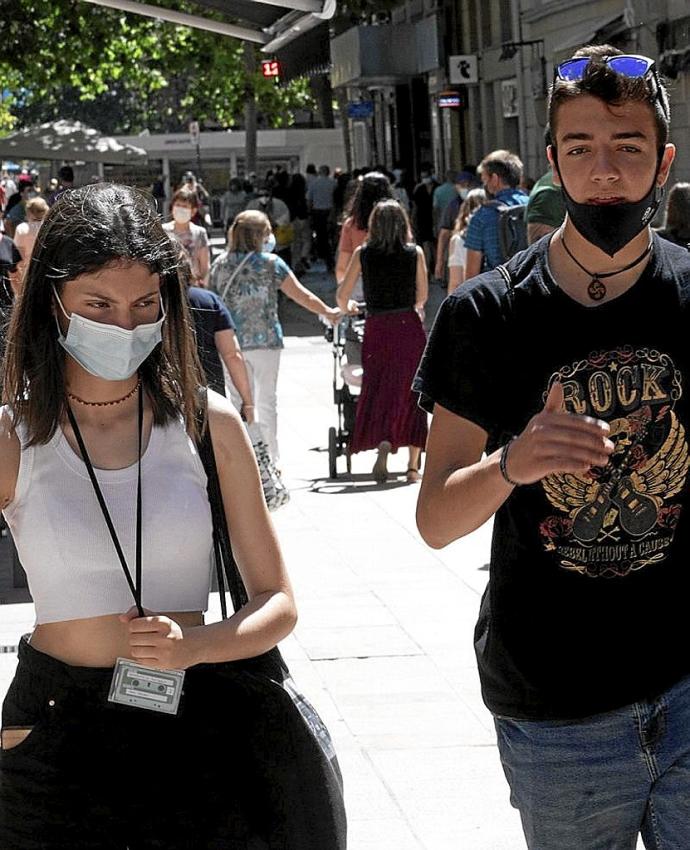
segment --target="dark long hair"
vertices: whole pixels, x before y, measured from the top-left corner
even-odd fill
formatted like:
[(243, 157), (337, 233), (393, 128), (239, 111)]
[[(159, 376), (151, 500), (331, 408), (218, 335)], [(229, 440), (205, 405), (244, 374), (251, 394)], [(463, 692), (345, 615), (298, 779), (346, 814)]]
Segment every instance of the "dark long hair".
[(162, 341), (140, 366), (140, 374), (151, 401), (155, 423), (160, 426), (182, 414), (189, 435), (197, 438), (198, 389), (202, 382), (185, 291), (178, 275), (177, 249), (164, 230), (146, 197), (133, 188), (111, 184), (96, 184), (64, 193), (52, 208), (42, 223), (19, 297), (14, 307), (7, 336), (4, 363), (4, 399), (13, 407), (13, 424), (24, 423), (27, 427), (30, 445), (46, 443), (50, 440), (65, 412), (64, 351), (59, 343), (54, 311), (53, 287), (61, 294), (65, 286), (77, 277), (114, 265), (124, 267), (140, 263), (159, 276), (162, 296), (167, 315), (162, 327)]
[(366, 230), (372, 210), (379, 201), (393, 198), (392, 188), (389, 180), (382, 172), (373, 172), (366, 173), (358, 183), (350, 205), (349, 214), (353, 219), (358, 230)]
[(372, 211), (368, 224), (368, 234), (367, 247), (388, 254), (396, 253), (403, 250), (411, 241), (411, 233), (409, 217), (400, 203), (392, 199), (378, 202)]

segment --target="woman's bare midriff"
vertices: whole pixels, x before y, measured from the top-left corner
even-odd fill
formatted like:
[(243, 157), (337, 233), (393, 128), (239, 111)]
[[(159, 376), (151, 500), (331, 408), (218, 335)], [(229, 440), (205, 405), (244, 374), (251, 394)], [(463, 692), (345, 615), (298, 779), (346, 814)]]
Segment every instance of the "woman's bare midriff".
[[(91, 667), (113, 667), (118, 657), (129, 658), (128, 629), (127, 625), (120, 622), (117, 614), (98, 617), (43, 624), (36, 625), (29, 642), (33, 648), (72, 666)], [(199, 612), (168, 612), (163, 614), (176, 622), (184, 629), (204, 624), (203, 614)]]

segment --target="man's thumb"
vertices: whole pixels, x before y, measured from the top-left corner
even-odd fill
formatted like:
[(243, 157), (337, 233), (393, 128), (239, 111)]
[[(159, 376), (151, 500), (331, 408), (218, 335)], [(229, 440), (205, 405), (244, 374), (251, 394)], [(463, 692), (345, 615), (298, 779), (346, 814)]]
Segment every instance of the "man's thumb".
[(556, 380), (552, 385), (549, 391), (544, 407), (544, 411), (553, 413), (560, 412), (564, 409), (564, 394), (563, 387), (560, 381)]

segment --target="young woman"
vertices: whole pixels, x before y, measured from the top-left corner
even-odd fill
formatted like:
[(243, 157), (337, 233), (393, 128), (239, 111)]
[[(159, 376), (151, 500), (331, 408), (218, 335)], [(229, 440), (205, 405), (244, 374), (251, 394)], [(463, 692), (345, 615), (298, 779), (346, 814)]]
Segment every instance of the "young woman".
[(449, 244), (448, 258), (449, 276), (447, 293), (450, 295), (458, 285), (464, 282), (467, 251), (464, 240), (471, 215), (486, 201), (486, 195), (484, 189), (476, 188), (471, 190), (461, 204)]
[(184, 187), (179, 189), (174, 193), (171, 204), (172, 220), (163, 225), (164, 230), (187, 252), (193, 277), (192, 284), (203, 287), (207, 286), (210, 261), (210, 250), (207, 232), (203, 226), (194, 223), (193, 219), (199, 211), (197, 193), (190, 188)]
[(318, 297), (302, 286), (286, 263), (274, 253), (275, 240), (268, 217), (258, 210), (247, 210), (237, 216), (228, 234), (229, 250), (218, 257), (213, 264), (210, 277), (210, 287), (219, 294), (231, 313), (250, 377), (258, 422), (274, 463), (278, 466), (279, 454), (277, 435), (277, 382), (281, 351), (283, 347), (283, 334), (278, 315), (278, 294), (279, 290), (310, 312), (322, 315), (334, 324), (340, 315), (338, 309), (329, 307)]
[(422, 249), (410, 241), (410, 224), (406, 212), (396, 200), (378, 202), (368, 221), (368, 240), (355, 251), (337, 297), (339, 307), (344, 311), (357, 312), (357, 304), (350, 299), (358, 277), (362, 275), (367, 314), (362, 353), (363, 377), (362, 390), (357, 404), (355, 427), (350, 446), (351, 453), (378, 448), (378, 457), (373, 470), (374, 478), (381, 483), (387, 479), (387, 454), (405, 445), (409, 447), (408, 482), (418, 482), (420, 454), (426, 443), (427, 429), (426, 415), (418, 406), (411, 387), (425, 344), (426, 337), (420, 316), (428, 295), (427, 269)]
[[(380, 201), (393, 198), (393, 191), (389, 180), (382, 172), (368, 172), (358, 181), (350, 206), (349, 213), (342, 225), (338, 248), (338, 254), (336, 266), (336, 278), (339, 285), (343, 282), (352, 257), (356, 249), (362, 245), (366, 239), (369, 219), (372, 211), (376, 204)], [(353, 292), (354, 300), (361, 300), (362, 296), (360, 280), (359, 285)]]
[[(0, 415), (0, 500), (28, 578), (36, 609), (36, 628), (21, 640), (17, 672), (3, 704), (0, 761), (0, 846), (5, 850), (80, 850), (87, 848), (250, 848), (251, 775), (241, 746), (242, 702), (229, 680), (218, 677), (217, 662), (253, 657), (271, 648), (292, 630), (296, 617), (292, 591), (264, 501), (254, 456), (238, 414), (227, 400), (209, 391), (207, 421), (215, 451), (222, 493), (237, 560), (250, 596), (247, 604), (227, 620), (206, 626), (212, 544), (206, 476), (196, 448), (199, 373), (186, 298), (178, 273), (176, 247), (166, 235), (147, 199), (135, 190), (115, 185), (93, 185), (66, 193), (46, 216), (10, 326), (4, 372), (6, 405)], [(147, 667), (146, 681), (157, 690), (166, 670), (186, 671), (183, 688), (163, 682), (182, 698), (176, 715), (108, 701), (117, 659), (131, 659)]]

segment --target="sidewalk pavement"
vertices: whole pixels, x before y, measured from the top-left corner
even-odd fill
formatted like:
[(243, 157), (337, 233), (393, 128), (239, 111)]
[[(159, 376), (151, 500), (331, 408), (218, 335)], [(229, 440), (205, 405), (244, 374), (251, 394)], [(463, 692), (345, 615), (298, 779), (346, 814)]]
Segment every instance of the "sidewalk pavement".
[[(296, 593), (300, 617), (295, 633), (281, 645), (296, 681), (323, 716), (333, 736), (344, 774), (350, 829), (349, 850), (516, 850), (524, 846), (517, 813), (512, 809), (495, 745), (491, 716), (482, 704), (472, 645), (473, 628), (487, 576), (490, 524), (439, 552), (429, 549), (420, 538), (413, 521), (418, 486), (405, 483), (406, 451), (391, 457), (389, 483), (377, 486), (369, 476), (375, 453), (354, 456), (352, 476), (345, 476), (344, 458), (339, 458), (339, 479), (328, 480), (327, 432), (336, 422), (336, 409), (332, 402), (332, 356), (317, 321), (292, 304), (284, 305), (286, 341), (279, 382), (279, 434), (284, 474), (291, 491), (291, 502), (273, 516)], [(12, 647), (33, 622), (33, 605), (14, 603), (0, 608), (0, 644)], [(0, 696), (4, 696), (17, 662), (14, 653), (0, 653)], [(322, 275), (305, 275), (304, 283), (332, 300), (332, 281)], [(220, 615), (217, 599), (213, 597), (209, 620)], [(6, 552), (0, 570), (7, 576)]]

